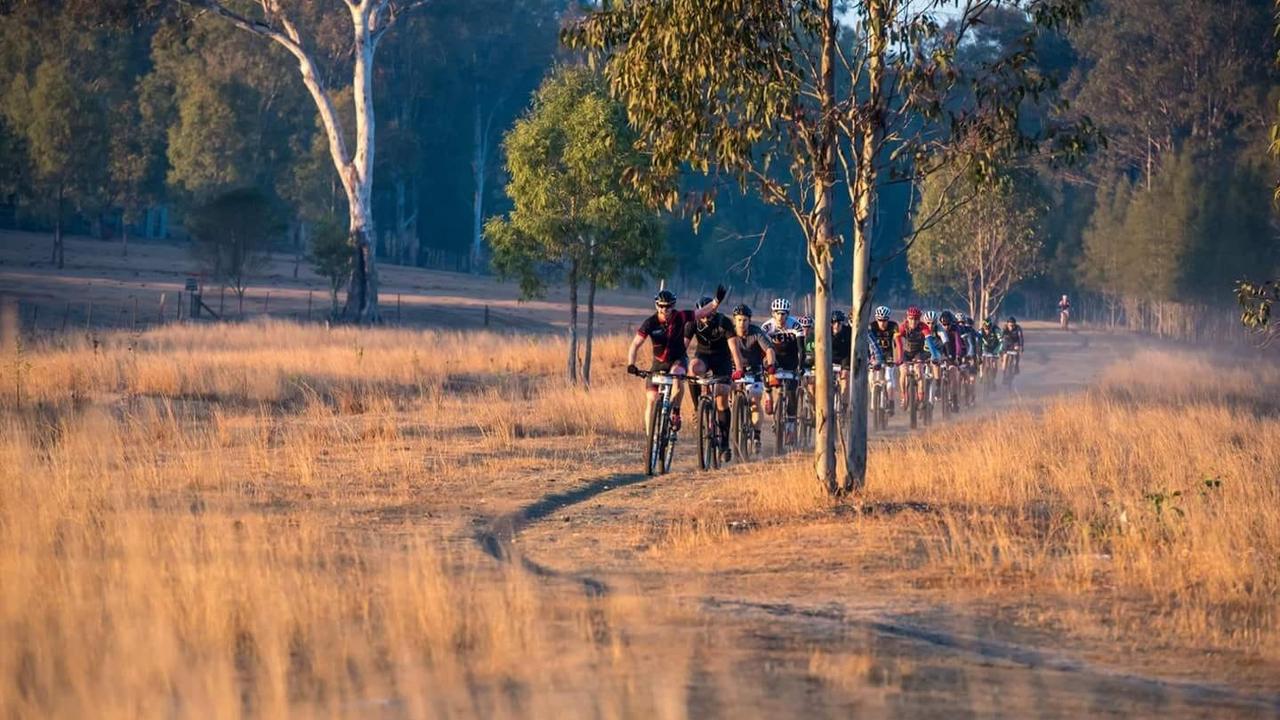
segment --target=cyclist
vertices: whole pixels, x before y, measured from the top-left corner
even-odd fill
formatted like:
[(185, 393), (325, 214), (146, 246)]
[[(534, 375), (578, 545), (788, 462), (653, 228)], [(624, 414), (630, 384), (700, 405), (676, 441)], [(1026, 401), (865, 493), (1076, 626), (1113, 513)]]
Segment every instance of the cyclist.
[(939, 348), (944, 358), (956, 364), (960, 363), (966, 356), (968, 344), (965, 335), (955, 316), (950, 310), (945, 310), (938, 314), (938, 320), (934, 328), (935, 335), (938, 341)]
[[(696, 378), (708, 373), (713, 376), (727, 380), (735, 371), (744, 368), (738, 342), (729, 342), (736, 334), (733, 321), (717, 311), (684, 326), (684, 335), (687, 347), (692, 356), (689, 369)], [(729, 443), (730, 423), (729, 400), (730, 386), (725, 383), (711, 386), (715, 403), (717, 419), (723, 441), (720, 451), (726, 461), (732, 458)], [(702, 297), (695, 307), (699, 310), (715, 303), (712, 297)], [(692, 391), (695, 408), (702, 389), (701, 385), (692, 385)]]
[[(771, 304), (771, 318), (760, 327), (774, 347), (777, 368), (791, 372), (799, 379), (802, 375), (804, 348), (803, 333), (798, 321), (790, 315), (791, 306), (790, 301), (784, 298), (775, 298)], [(797, 411), (798, 393), (790, 391), (787, 395), (787, 407), (776, 409), (777, 412), (785, 412), (788, 418), (794, 417)], [(776, 387), (781, 383), (775, 375), (770, 374), (770, 387)]]
[(832, 333), (832, 349), (833, 364), (848, 369), (852, 359), (853, 340), (852, 329), (844, 312), (836, 309), (831, 315)]
[(1071, 305), (1067, 295), (1063, 294), (1058, 304), (1061, 326), (1064, 330), (1068, 328)]
[[(776, 358), (773, 346), (759, 326), (751, 324), (752, 314), (751, 307), (740, 303), (733, 311), (733, 322), (739, 348), (739, 352), (743, 365), (733, 373), (733, 380), (739, 380), (746, 375), (772, 374), (775, 368)], [(771, 414), (772, 410), (770, 397), (762, 392), (761, 386), (757, 383), (747, 386), (748, 398), (752, 406), (752, 420), (754, 427), (754, 439), (758, 444), (760, 437), (760, 425), (762, 418), (762, 395), (764, 414)]]
[[(911, 363), (922, 363), (933, 355), (931, 348), (931, 328), (924, 322), (920, 308), (916, 306), (911, 306), (907, 309), (905, 320), (898, 328), (894, 338), (895, 361), (899, 367), (899, 378), (902, 390), (901, 395), (902, 406), (906, 410), (907, 402), (906, 389), (908, 368)], [(920, 402), (924, 399), (923, 382), (917, 390)]]
[(816, 336), (813, 331), (813, 318), (807, 315), (802, 315), (797, 318), (797, 324), (801, 332), (803, 349), (803, 359), (802, 364), (804, 370), (812, 370), (814, 366), (814, 360)]
[(957, 312), (957, 318), (961, 333), (966, 345), (967, 372), (972, 377), (976, 377), (980, 359), (979, 345), (980, 335), (974, 324), (974, 318), (963, 312)]
[[(723, 286), (718, 286), (713, 300), (706, 305), (693, 311), (676, 309), (677, 297), (671, 290), (662, 289), (654, 297), (655, 313), (644, 320), (628, 350), (627, 373), (640, 374), (635, 363), (637, 352), (647, 339), (652, 344), (653, 360), (650, 373), (667, 373), (680, 377), (686, 375), (688, 363), (684, 331), (684, 326), (714, 313), (728, 292)], [(671, 414), (671, 428), (677, 432), (680, 427), (680, 408), (684, 385), (678, 382), (675, 386)], [(647, 400), (644, 418), (646, 434), (650, 431), (649, 424), (653, 405), (658, 399), (658, 387), (648, 382)]]
[(873, 315), (873, 320), (869, 323), (867, 336), (870, 350), (870, 370), (874, 373), (883, 370), (887, 389), (889, 394), (888, 409), (889, 414), (893, 414), (892, 394), (896, 388), (895, 375), (889, 368), (893, 364), (895, 355), (894, 344), (900, 327), (891, 318), (892, 311), (889, 307), (882, 305), (875, 308)]
[(1019, 352), (1014, 357), (1014, 376), (1020, 373), (1020, 359), (1024, 344), (1023, 328), (1017, 323), (1015, 316), (1009, 316), (1006, 321), (1001, 332), (1001, 352), (1004, 357), (1002, 361), (1002, 371), (1007, 365), (1007, 353), (1011, 350)]

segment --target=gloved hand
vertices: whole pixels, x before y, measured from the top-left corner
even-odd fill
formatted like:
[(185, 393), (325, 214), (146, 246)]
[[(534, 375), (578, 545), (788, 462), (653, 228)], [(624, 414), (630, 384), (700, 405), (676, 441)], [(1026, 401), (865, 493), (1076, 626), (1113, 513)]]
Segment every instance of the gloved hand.
[(629, 364), (626, 369), (626, 372), (631, 375), (639, 375), (639, 370), (635, 364)]
[(728, 290), (722, 284), (718, 285), (715, 293), (715, 297), (717, 304), (721, 304), (724, 300), (727, 295)]
[(744, 375), (744, 371), (740, 370), (734, 370), (732, 374), (731, 379), (735, 381), (742, 379)]

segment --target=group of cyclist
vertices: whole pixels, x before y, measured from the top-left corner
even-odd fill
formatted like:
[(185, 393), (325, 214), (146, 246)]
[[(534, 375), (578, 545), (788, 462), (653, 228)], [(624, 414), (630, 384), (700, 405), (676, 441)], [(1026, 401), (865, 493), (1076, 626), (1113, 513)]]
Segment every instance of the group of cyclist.
[[(702, 297), (692, 310), (677, 310), (677, 296), (665, 288), (654, 297), (655, 313), (644, 320), (628, 350), (627, 371), (632, 374), (709, 375), (738, 382), (746, 378), (763, 378), (765, 382), (743, 384), (752, 404), (752, 421), (757, 440), (763, 415), (771, 415), (776, 411), (794, 419), (796, 394), (785, 395), (790, 407), (774, 408), (763, 383), (776, 388), (783, 379), (799, 378), (813, 368), (813, 318), (793, 315), (787, 298), (776, 298), (770, 304), (770, 317), (759, 325), (754, 323), (752, 309), (744, 303), (733, 307), (730, 319), (719, 311), (728, 291), (720, 285), (714, 297)], [(900, 387), (899, 398), (904, 408), (908, 405), (906, 374), (912, 366), (926, 375), (944, 363), (954, 363), (975, 378), (985, 359), (996, 358), (1006, 375), (1017, 374), (1024, 341), (1023, 329), (1011, 315), (998, 327), (992, 318), (983, 319), (980, 328), (966, 312), (922, 310), (915, 306), (908, 307), (901, 323), (892, 320), (892, 309), (884, 305), (875, 308), (867, 329), (871, 375), (880, 373), (891, 394)], [(830, 317), (834, 367), (843, 393), (854, 346), (854, 331), (845, 312), (836, 309)], [(730, 436), (729, 384), (710, 385), (722, 438)], [(636, 366), (637, 351), (648, 341), (654, 356), (649, 373), (642, 373)], [(683, 390), (677, 384), (672, 404), (671, 427), (678, 431)], [(646, 413), (646, 433), (659, 389), (649, 383)], [(693, 384), (695, 406), (704, 386)], [(731, 453), (727, 441), (720, 451), (727, 461)]]

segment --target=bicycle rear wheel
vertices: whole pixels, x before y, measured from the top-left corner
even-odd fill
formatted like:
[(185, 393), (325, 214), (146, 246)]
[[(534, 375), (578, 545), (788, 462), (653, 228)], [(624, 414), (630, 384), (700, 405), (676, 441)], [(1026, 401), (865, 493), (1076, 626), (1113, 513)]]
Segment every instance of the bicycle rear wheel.
[(873, 427), (877, 430), (885, 430), (887, 427), (887, 397), (885, 385), (877, 383), (873, 388), (872, 398), (873, 416)]
[(733, 397), (731, 412), (731, 437), (738, 460), (746, 461), (751, 458), (753, 449), (752, 436), (753, 424), (751, 418), (751, 405), (744, 392), (736, 392)]
[(917, 383), (917, 379), (912, 375), (908, 374), (905, 384), (905, 392), (907, 400), (909, 421), (909, 428), (914, 429), (918, 428), (919, 405)]

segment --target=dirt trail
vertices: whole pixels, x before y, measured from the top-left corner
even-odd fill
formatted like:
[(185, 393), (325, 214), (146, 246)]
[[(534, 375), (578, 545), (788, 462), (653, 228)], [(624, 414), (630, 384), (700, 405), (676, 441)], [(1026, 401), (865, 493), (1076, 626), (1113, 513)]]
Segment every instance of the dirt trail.
[[(698, 715), (796, 713), (796, 709), (823, 716), (870, 710), (878, 714), (1025, 715), (1045, 716), (1174, 714), (1250, 716), (1280, 714), (1280, 695), (1253, 692), (1181, 675), (1128, 670), (1100, 648), (1064, 648), (1062, 639), (989, 616), (935, 591), (902, 590), (889, 571), (877, 566), (875, 547), (855, 547), (846, 528), (861, 515), (902, 516), (904, 523), (931, 510), (927, 507), (838, 508), (803, 523), (768, 528), (734, 538), (733, 557), (691, 557), (681, 564), (652, 557), (653, 530), (698, 499), (720, 492), (732, 482), (734, 467), (711, 473), (698, 473), (687, 441), (678, 451), (675, 472), (656, 479), (618, 468), (639, 467), (638, 453), (623, 442), (610, 451), (617, 461), (482, 525), (475, 537), (482, 551), (498, 561), (516, 562), (550, 582), (574, 584), (592, 596), (618, 592), (697, 609), (703, 628), (665, 627), (658, 635), (671, 643), (692, 632), (710, 645), (705, 651), (732, 654), (743, 684), (770, 692), (729, 697), (709, 679), (689, 676), (687, 709)], [(1028, 348), (1014, 392), (1004, 393), (958, 422), (1018, 407), (1035, 408), (1053, 395), (1084, 390), (1102, 368), (1135, 352), (1138, 340), (1089, 332), (1063, 333), (1046, 324), (1028, 327)], [(857, 669), (841, 682), (813, 687), (815, 669), (827, 658), (856, 658)], [(901, 436), (906, 419), (898, 416), (886, 436)]]

